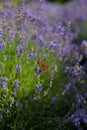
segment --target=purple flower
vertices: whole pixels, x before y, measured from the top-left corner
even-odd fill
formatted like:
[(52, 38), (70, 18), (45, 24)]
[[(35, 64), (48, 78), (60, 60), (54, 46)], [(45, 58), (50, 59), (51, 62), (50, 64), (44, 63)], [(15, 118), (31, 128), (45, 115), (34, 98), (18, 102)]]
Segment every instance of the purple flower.
[(21, 46), (24, 47), (26, 43), (25, 40), (25, 36), (22, 36), (21, 34), (19, 41)]
[(14, 87), (16, 90), (19, 86), (19, 83), (21, 83), (17, 80), (15, 80), (14, 83)]
[(34, 76), (37, 77), (39, 76), (40, 72), (40, 71), (37, 67), (34, 71)]
[(83, 45), (81, 46), (87, 46), (87, 41), (85, 40), (83, 40), (81, 44)]
[(9, 79), (6, 77), (1, 77), (2, 81), (7, 81)]
[(5, 2), (4, 5), (7, 9), (8, 8), (10, 7), (10, 3), (9, 2)]
[(14, 12), (12, 11), (10, 12), (8, 13), (10, 14), (8, 14), (10, 18), (14, 18)]
[(42, 91), (42, 84), (37, 84), (36, 87), (36, 93), (38, 93)]
[(57, 46), (57, 43), (52, 41), (51, 41), (48, 47), (50, 49), (52, 49)]
[(8, 38), (10, 41), (13, 41), (15, 37), (12, 33)]
[(65, 70), (66, 73), (70, 71), (70, 67), (68, 65), (67, 67), (66, 65)]
[(0, 119), (4, 118), (3, 117), (3, 114), (1, 112), (0, 114)]
[(76, 99), (78, 103), (86, 102), (85, 101), (85, 100), (83, 96), (79, 94), (76, 94)]
[(42, 35), (39, 35), (38, 40), (37, 42), (40, 43), (44, 44), (44, 39)]
[(0, 41), (0, 50), (3, 50), (5, 45), (4, 41)]
[(7, 82), (8, 78), (6, 77), (1, 77), (0, 86), (2, 86), (3, 90), (7, 87)]
[(19, 44), (16, 49), (18, 57), (21, 57), (23, 54), (23, 46)]
[(3, 16), (7, 17), (8, 16), (8, 12), (4, 9), (2, 9), (1, 12), (2, 16), (5, 17)]
[(64, 95), (67, 91), (69, 91), (71, 87), (71, 83), (70, 82), (65, 85), (65, 89), (62, 94)]
[(85, 114), (85, 116), (81, 118), (83, 122), (87, 124), (87, 114)]
[(60, 35), (58, 36), (63, 36), (65, 32), (65, 28), (63, 26), (61, 21), (57, 26), (55, 33), (56, 34)]
[(28, 20), (33, 23), (34, 22), (36, 21), (37, 17), (30, 13), (28, 13)]
[(22, 70), (22, 69), (21, 65), (16, 65), (16, 73), (20, 73)]
[(56, 100), (56, 97), (51, 97), (51, 101), (53, 104)]
[(56, 56), (60, 56), (58, 55), (62, 56), (63, 52), (62, 54), (63, 50), (62, 47), (59, 45), (57, 45), (56, 48), (56, 53), (55, 51)]
[(0, 37), (3, 37), (4, 36), (4, 32), (3, 29), (0, 29)]
[(15, 99), (16, 105), (20, 108), (24, 107), (23, 106), (23, 105), (20, 101), (16, 100)]
[(73, 70), (72, 72), (72, 76), (77, 76), (77, 75), (76, 71)]
[(78, 116), (75, 120), (74, 118), (75, 125), (79, 127), (80, 125), (80, 118)]
[(44, 53), (44, 59), (48, 58), (47, 57), (46, 53), (45, 55)]
[(32, 58), (36, 57), (36, 53), (31, 52), (27, 52), (27, 58)]
[(25, 40), (25, 36), (21, 35), (20, 36), (20, 40)]

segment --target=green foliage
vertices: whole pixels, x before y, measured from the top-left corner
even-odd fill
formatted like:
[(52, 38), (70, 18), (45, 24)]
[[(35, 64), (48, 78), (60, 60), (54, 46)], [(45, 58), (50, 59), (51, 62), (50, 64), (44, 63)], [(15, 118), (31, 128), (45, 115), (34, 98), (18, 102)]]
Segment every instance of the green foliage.
[[(6, 45), (4, 51), (0, 51), (0, 57), (1, 61), (4, 65), (4, 69), (3, 73), (0, 73), (1, 78), (4, 74), (4, 76), (8, 77), (7, 88), (3, 91), (1, 88), (1, 111), (3, 114), (3, 118), (0, 122), (0, 129), (5, 130), (3, 129), (10, 130), (20, 130), (20, 129), (24, 130), (28, 129), (31, 130), (35, 130), (39, 129), (43, 130), (45, 129), (56, 130), (57, 127), (60, 130), (62, 129), (60, 125), (61, 119), (63, 115), (64, 117), (64, 113), (66, 113), (67, 109), (63, 110), (66, 106), (63, 101), (62, 90), (63, 90), (63, 86), (66, 82), (66, 78), (64, 78), (64, 67), (55, 57), (55, 52), (47, 52), (46, 48), (43, 53), (37, 48), (37, 44), (34, 44), (30, 43), (30, 40), (25, 41), (27, 42), (26, 46), (24, 50), (24, 54), (19, 61), (16, 53), (16, 49), (18, 41), (18, 36), (16, 36), (14, 42), (10, 42), (6, 43)], [(43, 59), (43, 55), (44, 53), (48, 55), (48, 53), (49, 53), (49, 58), (46, 59), (46, 64), (49, 65), (49, 70), (45, 72), (41, 72), (39, 76), (40, 77), (35, 77), (34, 74), (35, 68), (39, 67), (38, 66), (38, 57), (36, 57), (32, 59), (27, 59), (26, 54), (26, 52), (30, 49), (31, 51), (31, 47), (39, 53), (37, 54), (41, 54), (41, 58)], [(20, 86), (17, 90), (17, 94), (15, 96), (13, 92), (14, 88), (14, 80), (20, 80)], [(36, 89), (35, 85), (39, 83), (41, 83), (43, 88), (42, 92), (38, 93), (35, 93)], [(22, 66), (22, 72), (19, 74), (17, 74), (15, 68), (17, 64), (23, 65)], [(22, 108), (20, 108), (16, 102), (11, 105), (11, 103), (13, 99), (17, 100), (24, 104)], [(53, 70), (55, 65), (57, 66), (57, 70), (53, 74), (52, 84), (50, 87), (51, 80), (50, 75)], [(56, 98), (56, 102), (52, 104), (51, 100), (52, 96)], [(33, 101), (33, 96), (37, 100)], [(6, 98), (4, 98), (4, 94), (5, 95), (7, 94)], [(7, 55), (7, 61), (5, 58)], [(32, 64), (35, 62), (35, 65)]]

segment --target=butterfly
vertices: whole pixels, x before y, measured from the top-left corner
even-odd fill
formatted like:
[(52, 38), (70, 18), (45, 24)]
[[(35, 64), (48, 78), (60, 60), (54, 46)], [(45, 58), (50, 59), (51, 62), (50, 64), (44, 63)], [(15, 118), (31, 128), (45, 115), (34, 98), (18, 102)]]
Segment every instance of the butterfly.
[(35, 74), (34, 72), (35, 76), (38, 76), (41, 72), (48, 71), (49, 70), (49, 66), (47, 66), (45, 62), (46, 62), (45, 58), (44, 60), (38, 60), (38, 66), (35, 70)]
[(48, 66), (45, 64), (46, 60), (45, 59), (43, 60), (39, 60), (38, 63), (38, 68), (40, 71), (41, 72), (49, 70), (49, 66)]

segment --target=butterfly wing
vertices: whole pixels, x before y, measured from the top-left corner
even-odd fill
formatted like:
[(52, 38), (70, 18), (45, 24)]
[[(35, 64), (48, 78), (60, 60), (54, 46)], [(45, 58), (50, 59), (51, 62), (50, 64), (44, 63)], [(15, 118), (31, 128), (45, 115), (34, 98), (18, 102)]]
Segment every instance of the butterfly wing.
[(38, 63), (39, 66), (41, 66), (45, 65), (45, 61), (43, 60), (39, 60)]
[(47, 71), (49, 68), (50, 67), (45, 65), (45, 60), (39, 60), (38, 63), (40, 72)]
[(49, 68), (49, 66), (44, 66), (43, 69), (43, 71), (47, 71)]

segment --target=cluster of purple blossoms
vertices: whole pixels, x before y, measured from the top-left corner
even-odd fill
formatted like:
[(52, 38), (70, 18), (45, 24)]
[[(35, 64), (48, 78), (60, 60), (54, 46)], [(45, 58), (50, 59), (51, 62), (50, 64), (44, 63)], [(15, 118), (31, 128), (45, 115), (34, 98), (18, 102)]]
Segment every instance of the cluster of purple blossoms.
[(19, 44), (16, 49), (17, 53), (17, 55), (19, 58), (23, 56), (23, 46)]
[(5, 42), (4, 41), (0, 41), (0, 50), (3, 50), (5, 46)]
[(19, 43), (24, 49), (24, 47), (26, 44), (25, 40), (25, 36), (21, 35), (19, 39)]
[(0, 85), (4, 91), (6, 89), (7, 85), (8, 78), (6, 77), (1, 77)]
[(10, 6), (11, 6), (9, 2), (5, 2), (4, 4), (5, 8), (10, 8)]
[(16, 94), (16, 91), (19, 86), (20, 86), (20, 82), (17, 80), (15, 80), (14, 83), (14, 94)]
[(53, 41), (51, 41), (48, 47), (49, 50), (53, 49), (57, 47), (57, 43)]
[(15, 36), (15, 32), (14, 32), (10, 29), (9, 28), (8, 35), (8, 41), (14, 41)]
[[(87, 95), (86, 90), (87, 92), (86, 81), (87, 76), (86, 73), (87, 75), (86, 68), (87, 65), (86, 60), (86, 52), (84, 57), (84, 53), (83, 50), (80, 56), (80, 50), (79, 52), (75, 51), (74, 50), (75, 56), (71, 62), (72, 64), (70, 66), (66, 66), (65, 69), (65, 73), (67, 73), (67, 76), (68, 82), (65, 86), (65, 90), (63, 92), (64, 95), (66, 92), (71, 94), (72, 96), (72, 100), (73, 100), (72, 102), (71, 109), (75, 110), (72, 112), (70, 109), (69, 113), (71, 113), (71, 118), (70, 115), (67, 116), (68, 120), (66, 121), (73, 123), (77, 128), (79, 130), (79, 128), (82, 128), (86, 126), (87, 120), (87, 107), (86, 109), (87, 103)], [(84, 40), (83, 43), (81, 46), (81, 50), (83, 49), (82, 46), (86, 45), (86, 43)]]
[(75, 110), (77, 111), (73, 113), (75, 114), (71, 115), (72, 116), (68, 118), (68, 121), (73, 123), (78, 129), (79, 130), (79, 128), (83, 127), (82, 128), (84, 127), (80, 125), (83, 123), (85, 126), (87, 123), (87, 111), (84, 109), (78, 109), (80, 110)]
[(37, 84), (36, 87), (36, 93), (40, 93), (42, 90), (42, 84)]
[(22, 70), (22, 69), (21, 65), (17, 64), (19, 65), (16, 65), (16, 72), (17, 74), (21, 72)]
[[(0, 38), (4, 36), (4, 32), (3, 29), (0, 28)], [(0, 20), (0, 22), (1, 22), (1, 21)], [(0, 26), (1, 26), (1, 25), (0, 24)]]
[(20, 108), (24, 107), (23, 106), (23, 105), (20, 101), (16, 100), (15, 101), (16, 105)]
[(36, 53), (28, 51), (27, 54), (27, 58), (31, 58), (29, 59), (36, 57)]

